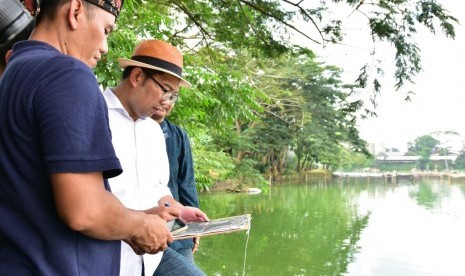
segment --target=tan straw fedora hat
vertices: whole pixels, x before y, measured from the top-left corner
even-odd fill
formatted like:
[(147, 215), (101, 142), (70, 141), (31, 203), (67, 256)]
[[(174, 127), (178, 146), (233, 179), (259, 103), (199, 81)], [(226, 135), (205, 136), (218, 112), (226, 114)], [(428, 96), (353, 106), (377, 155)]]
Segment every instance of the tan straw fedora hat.
[(183, 58), (181, 51), (177, 48), (166, 42), (158, 40), (145, 40), (138, 44), (134, 50), (131, 59), (121, 58), (118, 59), (119, 65), (123, 68), (131, 66), (146, 68), (155, 70), (170, 74), (180, 79), (180, 87), (192, 87), (189, 82), (182, 78)]

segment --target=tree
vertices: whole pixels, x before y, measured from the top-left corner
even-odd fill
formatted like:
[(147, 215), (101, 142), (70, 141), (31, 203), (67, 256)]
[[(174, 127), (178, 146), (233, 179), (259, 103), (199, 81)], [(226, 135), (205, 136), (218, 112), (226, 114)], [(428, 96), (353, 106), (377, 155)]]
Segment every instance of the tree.
[(341, 160), (340, 158), (340, 162), (337, 166), (345, 171), (353, 171), (357, 170), (359, 171), (362, 169), (369, 167), (374, 163), (374, 159), (373, 156), (368, 156), (364, 154), (357, 152), (352, 151), (345, 148), (342, 148), (340, 152)]
[[(421, 71), (421, 61), (419, 48), (414, 39), (418, 28), (422, 26), (434, 33), (440, 30), (448, 37), (455, 38), (455, 31), (453, 25), (458, 20), (447, 13), (443, 6), (433, 0), (400, 0), (362, 1), (355, 0), (312, 1), (248, 0), (202, 1), (178, 0), (176, 1), (159, 1), (173, 9), (174, 14), (184, 13), (185, 17), (179, 17), (179, 27), (175, 34), (177, 38), (188, 38), (195, 47), (203, 46), (208, 48), (225, 47), (231, 49), (255, 49), (272, 56), (301, 48), (301, 46), (292, 43), (291, 37), (299, 36), (307, 40), (310, 45), (326, 45), (332, 43), (341, 43), (344, 37), (344, 19), (350, 16), (358, 16), (364, 18), (373, 41), (372, 50), (373, 60), (369, 61), (361, 68), (359, 77), (356, 81), (362, 88), (373, 87), (373, 103), (381, 88), (382, 64), (377, 64), (377, 42), (388, 42), (394, 49), (396, 89), (400, 89), (405, 83), (412, 82), (415, 75)], [(336, 8), (347, 12), (340, 12), (339, 16), (332, 12)], [(186, 37), (186, 29), (190, 34)]]
[(412, 142), (408, 142), (408, 154), (411, 155), (418, 155), (421, 157), (419, 161), (419, 168), (422, 170), (426, 169), (431, 155), (435, 149), (440, 143), (441, 142), (437, 140), (430, 135), (424, 135), (417, 138)]
[(465, 168), (465, 150), (462, 150), (459, 154), (456, 160), (455, 161), (454, 168), (464, 170)]
[[(270, 56), (274, 56), (291, 51), (298, 51), (303, 47), (293, 42), (292, 37), (299, 36), (307, 40), (309, 45), (324, 45), (331, 43), (340, 43), (344, 37), (344, 17), (357, 16), (364, 18), (373, 42), (373, 61), (377, 60), (377, 42), (387, 42), (394, 48), (396, 70), (394, 74), (397, 90), (407, 82), (412, 82), (415, 75), (421, 71), (421, 60), (419, 47), (415, 42), (415, 33), (422, 26), (433, 33), (441, 31), (448, 37), (455, 38), (454, 24), (458, 22), (456, 18), (447, 13), (444, 7), (434, 0), (383, 0), (377, 1), (341, 0), (323, 1), (295, 0), (225, 0), (221, 1), (213, 0), (198, 1), (192, 0), (161, 0), (156, 2), (127, 0), (118, 24), (122, 26), (111, 39), (110, 48), (123, 55), (131, 52), (131, 44), (144, 37), (156, 37), (166, 39), (175, 44), (196, 53), (200, 49), (209, 49), (212, 53), (218, 49), (228, 49), (233, 54), (238, 54), (243, 48), (256, 53), (260, 52)], [(379, 77), (383, 73), (382, 65), (370, 62), (361, 68), (357, 83), (362, 87), (372, 86), (374, 95), (380, 92), (381, 84)], [(336, 8), (341, 12), (336, 14), (332, 11)], [(109, 62), (115, 61), (110, 53)], [(360, 108), (360, 103), (352, 105)], [(373, 77), (370, 72), (377, 72)]]
[[(440, 155), (446, 156), (450, 154), (453, 146), (454, 137), (455, 139), (461, 135), (455, 131), (436, 131), (432, 133), (431, 132), (432, 137), (433, 137), (439, 141), (439, 145), (437, 145), (436, 149), (436, 153)], [(444, 166), (447, 171), (449, 170), (449, 164), (447, 158), (445, 158), (444, 161)]]
[[(118, 57), (130, 57), (134, 46), (140, 39), (153, 38), (164, 39), (182, 49), (185, 54), (185, 75), (194, 85), (193, 89), (183, 90), (171, 119), (186, 128), (191, 138), (197, 175), (200, 184), (206, 187), (214, 181), (234, 174), (243, 179), (246, 171), (249, 176), (272, 168), (279, 173), (285, 166), (289, 150), (295, 150), (302, 162), (299, 167), (312, 167), (314, 163), (334, 168), (339, 164), (338, 157), (342, 145), (356, 152), (366, 152), (366, 144), (357, 134), (355, 114), (365, 105), (361, 101), (349, 102), (349, 96), (357, 90), (367, 88), (370, 81), (376, 94), (382, 88), (376, 77), (370, 76), (368, 66), (363, 67), (357, 85), (341, 84), (339, 78), (340, 71), (337, 67), (316, 63), (311, 47), (318, 44), (339, 43), (343, 37), (343, 20), (332, 17), (330, 3), (345, 7), (348, 11), (365, 16), (374, 42), (387, 41), (395, 48), (397, 88), (411, 80), (421, 68), (418, 48), (413, 39), (413, 35), (421, 24), (433, 32), (439, 28), (449, 37), (455, 37), (453, 24), (457, 20), (446, 13), (443, 7), (433, 0), (383, 0), (373, 3), (349, 0), (334, 0), (329, 2), (274, 0), (207, 0), (203, 1), (185, 0), (136, 1), (127, 0), (117, 23), (119, 27), (108, 40), (110, 51), (95, 70), (102, 87), (115, 86), (121, 73), (116, 61)], [(304, 46), (293, 44), (291, 39), (296, 33), (311, 43)]]

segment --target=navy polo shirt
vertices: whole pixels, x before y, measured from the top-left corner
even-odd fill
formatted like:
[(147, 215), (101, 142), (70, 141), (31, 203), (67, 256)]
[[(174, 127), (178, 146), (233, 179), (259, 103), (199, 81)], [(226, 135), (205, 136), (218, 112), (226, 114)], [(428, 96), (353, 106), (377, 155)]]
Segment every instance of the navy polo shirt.
[[(38, 41), (26, 41), (15, 44), (13, 53), (3, 77), (0, 81), (0, 274), (5, 275), (119, 275), (120, 241), (102, 241), (85, 236), (68, 228), (57, 216), (53, 194), (49, 177), (51, 173), (69, 172), (73, 173), (102, 171), (105, 177), (112, 177), (121, 173), (121, 167), (112, 146), (106, 105), (93, 73), (85, 64), (69, 56), (62, 54), (49, 45)], [(104, 180), (105, 187), (109, 190), (108, 182)]]

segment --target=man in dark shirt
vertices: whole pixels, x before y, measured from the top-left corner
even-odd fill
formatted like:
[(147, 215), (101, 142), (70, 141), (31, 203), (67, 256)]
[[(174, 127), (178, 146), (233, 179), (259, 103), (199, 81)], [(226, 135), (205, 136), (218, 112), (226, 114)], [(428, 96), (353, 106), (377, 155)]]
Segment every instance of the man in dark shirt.
[[(159, 109), (151, 118), (159, 123), (165, 136), (166, 146), (170, 168), (170, 177), (168, 185), (174, 198), (182, 204), (188, 206), (199, 207), (199, 204), (195, 180), (191, 147), (187, 133), (180, 127), (172, 123), (165, 118), (171, 113), (177, 99), (177, 94), (172, 101), (166, 102), (163, 109)], [(198, 248), (200, 237), (194, 239), (178, 240), (173, 242), (170, 247), (190, 260), (194, 262), (193, 254)]]
[(120, 253), (120, 241), (125, 240), (138, 253), (154, 253), (166, 249), (173, 238), (160, 216), (127, 209), (110, 193), (107, 179), (119, 175), (123, 170), (112, 146), (106, 104), (92, 70), (107, 51), (107, 36), (113, 29), (122, 4), (122, 0), (42, 0), (31, 40), (18, 42), (13, 47), (13, 52), (0, 83), (0, 274), (8, 275), (119, 275)]

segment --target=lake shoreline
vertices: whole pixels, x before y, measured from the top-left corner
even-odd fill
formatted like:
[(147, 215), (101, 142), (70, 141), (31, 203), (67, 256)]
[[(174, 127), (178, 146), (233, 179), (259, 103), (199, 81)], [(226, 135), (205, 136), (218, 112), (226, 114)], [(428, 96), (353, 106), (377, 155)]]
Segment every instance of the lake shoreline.
[(389, 180), (390, 179), (407, 179), (413, 181), (421, 179), (434, 179), (447, 180), (449, 181), (454, 180), (465, 181), (465, 173), (459, 172), (413, 172), (409, 173), (387, 172), (382, 173), (382, 172), (375, 173), (371, 172), (335, 172), (332, 177), (339, 178), (377, 178)]
[[(363, 178), (384, 180), (386, 182), (394, 182), (402, 180), (412, 181), (417, 181), (421, 179), (437, 179), (458, 182), (465, 182), (465, 173), (461, 172), (424, 172), (418, 171), (407, 173), (409, 172), (335, 172), (315, 170), (304, 173), (285, 174), (280, 176), (273, 180), (270, 180), (270, 186), (283, 184), (286, 183), (295, 183), (302, 182), (306, 183), (316, 179), (322, 179), (326, 181), (332, 178), (338, 179), (353, 178)], [(212, 186), (211, 191), (220, 192), (243, 192), (241, 191), (256, 187), (245, 185), (243, 187), (237, 188), (238, 185), (231, 181), (223, 181), (217, 183)]]

